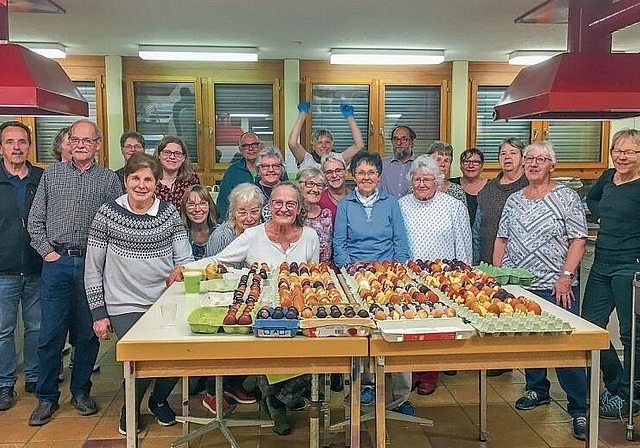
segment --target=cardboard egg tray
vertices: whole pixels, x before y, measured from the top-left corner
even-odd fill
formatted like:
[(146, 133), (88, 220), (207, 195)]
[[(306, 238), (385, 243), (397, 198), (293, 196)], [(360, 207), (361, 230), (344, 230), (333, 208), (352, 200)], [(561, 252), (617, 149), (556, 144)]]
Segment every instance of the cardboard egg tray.
[(368, 318), (358, 318), (360, 317), (350, 318), (343, 317), (335, 318), (328, 317), (326, 318), (315, 318), (301, 319), (300, 324), (303, 334), (309, 337), (330, 337), (369, 336), (376, 327), (372, 319)]
[[(329, 273), (330, 277), (341, 297), (341, 302), (334, 304), (340, 306), (342, 310), (347, 304), (355, 305), (356, 303), (352, 300), (352, 296), (346, 293), (343, 283), (340, 281), (333, 270), (329, 268)], [(271, 306), (280, 306), (280, 300), (277, 283), (279, 275), (274, 272), (274, 276), (270, 282), (271, 291), (274, 293), (272, 295)], [(334, 303), (327, 303), (307, 304), (305, 300), (305, 306), (311, 306), (314, 310), (319, 306), (330, 307)]]

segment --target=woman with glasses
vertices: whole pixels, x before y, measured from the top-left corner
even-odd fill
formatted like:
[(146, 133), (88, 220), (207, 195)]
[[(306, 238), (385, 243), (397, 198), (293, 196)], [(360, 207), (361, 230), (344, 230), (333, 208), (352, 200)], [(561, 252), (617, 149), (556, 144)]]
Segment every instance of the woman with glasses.
[(451, 178), (450, 181), (461, 186), (465, 192), (467, 207), (471, 226), (474, 222), (478, 204), (477, 199), (478, 192), (485, 186), (488, 180), (481, 177), (484, 161), (484, 154), (479, 150), (475, 148), (471, 148), (462, 152), (460, 156), (460, 166), (462, 173), (462, 177)]
[(322, 157), (322, 171), (327, 183), (327, 188), (322, 191), (318, 204), (324, 209), (330, 210), (332, 214), (332, 223), (335, 222), (338, 202), (348, 194), (352, 190), (346, 186), (346, 176), (347, 174), (346, 165), (342, 155), (337, 153), (332, 152)]
[(429, 147), (426, 154), (431, 156), (438, 164), (440, 171), (443, 176), (443, 181), (439, 188), (440, 191), (460, 200), (466, 205), (466, 196), (464, 191), (461, 186), (448, 180), (448, 177), (450, 173), (451, 162), (453, 157), (453, 147), (448, 143), (436, 141)]
[[(588, 208), (595, 217), (599, 218), (600, 225), (595, 245), (595, 255), (586, 286), (582, 308), (582, 317), (603, 328), (607, 327), (611, 313), (615, 309), (620, 323), (620, 338), (623, 348), (623, 362), (622, 365), (612, 344), (609, 349), (601, 351), (601, 367), (606, 390), (600, 395), (600, 418), (617, 419), (628, 414), (630, 393), (630, 380), (631, 368), (635, 368), (635, 379), (640, 378), (640, 330), (636, 332), (635, 349), (635, 366), (631, 366), (632, 282), (635, 273), (640, 271), (640, 131), (633, 129), (623, 129), (613, 135), (610, 153), (614, 167), (605, 171), (587, 195)], [(633, 406), (634, 415), (639, 409), (635, 402)], [(636, 314), (636, 324), (640, 329), (640, 320)], [(640, 394), (636, 385), (635, 398)]]
[(322, 262), (332, 263), (332, 255), (333, 218), (330, 210), (322, 207), (319, 203), (321, 194), (327, 187), (323, 173), (317, 168), (308, 167), (300, 170), (297, 175), (296, 180), (304, 198), (304, 205), (307, 211), (307, 216), (305, 221), (305, 225), (314, 229), (318, 233), (319, 239), (319, 260)]
[(206, 250), (211, 243), (213, 233), (217, 225), (218, 213), (218, 209), (206, 187), (198, 184), (190, 186), (185, 192), (180, 207), (180, 213), (183, 224), (187, 230), (193, 255), (196, 260), (203, 258), (210, 251)]
[(173, 204), (176, 209), (179, 209), (185, 192), (187, 188), (193, 185), (200, 184), (199, 178), (189, 160), (185, 143), (181, 138), (173, 136), (165, 136), (160, 142), (156, 148), (155, 155), (159, 160), (162, 167), (162, 177), (157, 184), (156, 195), (159, 199), (167, 202)]
[[(205, 268), (208, 263), (217, 264), (221, 263), (229, 265), (240, 263), (250, 264), (254, 262), (265, 262), (275, 269), (283, 263), (319, 261), (319, 237), (314, 229), (304, 226), (306, 215), (303, 196), (298, 187), (288, 182), (283, 182), (272, 189), (270, 201), (272, 213), (271, 218), (266, 222), (246, 230), (235, 239), (223, 250), (217, 254), (186, 265), (190, 268)], [(300, 376), (269, 387), (265, 377), (259, 377), (258, 383), (265, 398), (267, 407), (274, 424), (273, 429), (279, 436), (291, 433), (292, 425), (286, 409), (298, 409), (305, 406), (302, 395), (309, 386), (309, 376)], [(174, 270), (167, 280), (168, 285), (182, 278), (182, 267)]]
[(264, 223), (271, 218), (271, 208), (268, 201), (271, 195), (273, 188), (280, 183), (283, 177), (286, 178), (286, 174), (284, 168), (284, 160), (279, 150), (274, 147), (264, 147), (258, 154), (256, 159), (257, 175), (255, 179), (255, 184), (263, 193), (265, 204), (261, 212), (261, 218)]
[[(295, 157), (298, 168), (312, 167), (321, 168), (321, 161), (322, 157), (332, 152), (334, 143), (334, 138), (331, 132), (326, 129), (319, 129), (313, 132), (311, 137), (312, 147), (312, 151), (308, 152), (298, 141), (305, 121), (311, 112), (311, 102), (302, 102), (298, 104), (299, 115), (289, 135), (288, 144), (290, 149)], [(350, 130), (354, 140), (354, 144), (345, 149), (342, 153), (345, 162), (348, 164), (356, 153), (364, 148), (364, 142), (359, 128), (354, 118), (354, 109), (352, 105), (348, 104), (340, 104), (340, 111), (344, 119), (346, 119)]]
[[(575, 274), (585, 250), (587, 233), (586, 219), (579, 195), (573, 190), (552, 180), (551, 175), (555, 168), (556, 154), (550, 141), (540, 141), (527, 146), (524, 151), (524, 171), (529, 183), (522, 189), (509, 196), (503, 209), (494, 246), (493, 265), (514, 268), (525, 268), (534, 275), (533, 281), (527, 289), (538, 296), (575, 314), (579, 314), (578, 282)], [(560, 385), (567, 395), (567, 410), (571, 417), (574, 437), (585, 441), (587, 432), (586, 405), (587, 377), (583, 367), (555, 368)], [(515, 402), (516, 409), (527, 410), (550, 403), (550, 383), (547, 377), (547, 370), (543, 368), (525, 369), (526, 387), (524, 395)]]
[[(403, 263), (410, 259), (405, 226), (397, 199), (384, 191), (378, 189), (378, 183), (382, 167), (382, 161), (379, 154), (363, 151), (356, 154), (352, 160), (350, 169), (355, 179), (356, 188), (338, 203), (334, 232), (334, 258), (336, 266), (341, 267), (349, 263), (360, 262), (389, 261), (396, 260)], [(406, 373), (391, 374), (392, 386), (392, 401), (399, 402), (396, 411), (413, 416), (416, 410), (408, 399), (411, 391), (411, 373)], [(361, 402), (366, 405), (372, 404), (375, 394), (372, 375), (368, 372), (363, 378), (363, 387), (361, 391)]]
[[(433, 260), (438, 259), (457, 259), (469, 264), (472, 258), (471, 241), (471, 232), (467, 210), (462, 202), (440, 191), (439, 187), (443, 181), (443, 176), (436, 161), (428, 155), (423, 155), (416, 158), (412, 163), (407, 177), (411, 184), (411, 192), (400, 199), (399, 203), (407, 231), (407, 235), (411, 259)], [(412, 383), (419, 395), (429, 395), (435, 391), (439, 376), (436, 370), (427, 372), (413, 372)]]

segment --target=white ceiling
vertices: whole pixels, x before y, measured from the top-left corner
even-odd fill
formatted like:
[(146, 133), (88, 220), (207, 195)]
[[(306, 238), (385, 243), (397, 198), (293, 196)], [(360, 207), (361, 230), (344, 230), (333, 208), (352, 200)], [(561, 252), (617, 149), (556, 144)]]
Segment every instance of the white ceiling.
[[(58, 42), (66, 46), (69, 55), (137, 55), (137, 44), (246, 46), (259, 48), (260, 59), (328, 59), (330, 48), (409, 48), (444, 49), (446, 60), (507, 60), (507, 53), (516, 50), (564, 50), (566, 46), (566, 24), (514, 24), (514, 19), (539, 4), (541, 0), (176, 0), (54, 0), (66, 10), (66, 14), (9, 13), (10, 40), (17, 42)], [(614, 34), (614, 51), (640, 51), (640, 27), (636, 25)]]

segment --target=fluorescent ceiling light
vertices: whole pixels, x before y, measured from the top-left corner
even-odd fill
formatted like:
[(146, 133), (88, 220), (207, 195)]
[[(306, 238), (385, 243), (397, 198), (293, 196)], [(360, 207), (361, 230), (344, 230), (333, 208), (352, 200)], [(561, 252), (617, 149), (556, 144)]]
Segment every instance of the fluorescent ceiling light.
[(254, 62), (258, 60), (257, 48), (237, 47), (216, 47), (194, 46), (163, 46), (139, 45), (139, 57), (146, 60), (192, 61), (237, 61)]
[(58, 43), (22, 43), (20, 44), (39, 54), (48, 58), (53, 58), (60, 59), (66, 57), (66, 48), (62, 45)]
[(509, 54), (509, 64), (514, 65), (533, 65), (544, 61), (549, 59), (559, 53), (556, 51), (536, 51), (518, 50)]
[(269, 114), (253, 113), (241, 113), (235, 114), (237, 113), (233, 113), (229, 114), (230, 119), (231, 118), (267, 118), (271, 116)]
[(404, 50), (382, 49), (331, 49), (330, 64), (380, 65), (424, 65), (439, 64), (444, 61), (444, 50)]

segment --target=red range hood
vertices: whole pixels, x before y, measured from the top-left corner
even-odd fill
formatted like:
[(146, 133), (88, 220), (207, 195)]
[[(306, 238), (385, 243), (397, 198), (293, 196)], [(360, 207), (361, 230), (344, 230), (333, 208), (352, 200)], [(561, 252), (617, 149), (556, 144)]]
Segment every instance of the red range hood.
[(568, 52), (559, 54), (546, 61), (522, 69), (494, 108), (494, 119), (545, 120), (549, 119), (580, 120), (605, 120), (640, 116), (640, 54), (611, 53), (611, 33), (640, 21), (640, 2), (629, 0), (608, 1), (596, 0), (548, 0), (519, 18), (515, 22), (557, 22), (558, 12), (564, 10), (568, 18)]
[(0, 0), (0, 68), (0, 115), (20, 116), (65, 115), (88, 116), (89, 112), (88, 104), (77, 88), (58, 63), (17, 44), (8, 43), (8, 13), (7, 0)]

